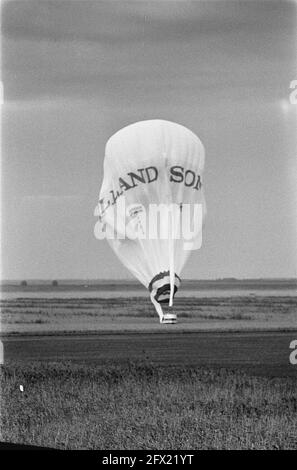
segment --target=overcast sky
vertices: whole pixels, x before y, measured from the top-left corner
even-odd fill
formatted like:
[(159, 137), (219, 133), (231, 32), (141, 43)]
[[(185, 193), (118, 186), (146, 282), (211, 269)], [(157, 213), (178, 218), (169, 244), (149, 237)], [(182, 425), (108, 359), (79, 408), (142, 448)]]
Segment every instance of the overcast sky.
[(290, 82), (297, 78), (296, 41), (296, 3), (283, 1), (128, 1), (37, 1), (23, 0), (2, 2), (2, 61), (4, 88), (2, 163), (3, 220), (2, 225), (2, 277), (7, 279), (54, 278), (127, 278), (127, 273), (106, 243), (94, 239), (93, 228), (96, 221), (93, 214), (102, 180), (102, 169), (105, 143), (112, 134), (122, 127), (138, 120), (160, 118), (175, 121), (188, 127), (200, 137), (206, 149), (205, 191), (208, 211), (201, 250), (194, 253), (184, 272), (185, 278), (252, 277), (295, 277), (297, 264), (296, 237), (296, 172), (296, 106), (289, 104)]

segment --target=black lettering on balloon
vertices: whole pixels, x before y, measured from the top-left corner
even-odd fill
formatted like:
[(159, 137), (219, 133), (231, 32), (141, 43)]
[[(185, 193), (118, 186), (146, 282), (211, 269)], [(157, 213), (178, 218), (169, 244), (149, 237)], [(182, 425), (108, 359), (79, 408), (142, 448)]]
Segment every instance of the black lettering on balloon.
[[(145, 169), (147, 177), (147, 182), (150, 183), (156, 180), (157, 180), (158, 176), (158, 171), (156, 167), (149, 167)], [(153, 171), (153, 175), (151, 174)], [(151, 172), (149, 171), (150, 169), (151, 171)]]
[(170, 170), (170, 182), (175, 182), (179, 183), (183, 182), (183, 174), (184, 168), (180, 166), (172, 166)]
[(118, 191), (116, 191), (116, 194), (112, 189), (110, 192), (113, 198), (112, 202), (110, 203), (113, 205), (114, 205), (118, 197), (122, 195), (123, 194), (123, 190), (121, 193)]
[(201, 177), (202, 176), (198, 175), (197, 181), (195, 186), (194, 189), (199, 190), (200, 190), (202, 185), (201, 181)]
[(128, 189), (136, 187), (137, 185), (135, 182), (135, 180), (141, 182), (141, 183), (145, 183), (145, 177), (143, 173), (144, 171), (144, 169), (139, 169), (136, 171), (140, 172), (140, 175), (135, 174), (137, 173), (129, 172), (128, 175), (130, 176), (132, 185)]
[(124, 191), (128, 191), (127, 190), (132, 188), (133, 187), (129, 185), (123, 178), (119, 178), (119, 187), (124, 189)]
[[(185, 174), (185, 186), (189, 187), (193, 185), (195, 180), (196, 176), (194, 172), (190, 170), (187, 170)], [(189, 178), (186, 177), (190, 174), (191, 176), (192, 174), (192, 178), (190, 178), (190, 182), (189, 183)]]
[(99, 218), (100, 220), (110, 205), (110, 200), (107, 201), (106, 205), (104, 205), (105, 201), (105, 199), (103, 198), (99, 200), (100, 210)]

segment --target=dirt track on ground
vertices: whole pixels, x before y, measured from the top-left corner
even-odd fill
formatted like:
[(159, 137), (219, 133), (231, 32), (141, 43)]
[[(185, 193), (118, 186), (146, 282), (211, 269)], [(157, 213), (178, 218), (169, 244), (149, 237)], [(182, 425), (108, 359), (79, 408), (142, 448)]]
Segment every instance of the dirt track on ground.
[(95, 334), (47, 335), (23, 335), (3, 337), (4, 355), (4, 361), (28, 362), (37, 361), (85, 361), (98, 363), (132, 361), (148, 361), (155, 364), (239, 368), (252, 373), (271, 376), (297, 376), (297, 367), (290, 364), (289, 358), (291, 350), (290, 343), (297, 338), (297, 330), (290, 331), (228, 332), (177, 332), (171, 331), (159, 333), (135, 332)]

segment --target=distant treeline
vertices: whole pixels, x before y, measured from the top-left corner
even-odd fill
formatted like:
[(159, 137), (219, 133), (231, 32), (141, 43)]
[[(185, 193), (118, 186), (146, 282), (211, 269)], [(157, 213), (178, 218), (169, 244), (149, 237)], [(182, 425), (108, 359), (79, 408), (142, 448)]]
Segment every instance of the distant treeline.
[[(129, 281), (115, 280), (91, 280), (87, 281), (79, 280), (50, 280), (46, 281), (40, 280), (24, 280), (22, 281), (2, 281), (0, 289), (4, 292), (25, 289), (28, 291), (34, 291), (39, 290), (44, 291), (48, 291), (54, 288), (61, 291), (73, 291), (83, 290), (96, 291), (100, 290), (104, 291), (108, 290), (112, 291), (129, 290), (146, 290), (139, 282), (133, 280)], [(224, 278), (213, 280), (182, 280), (182, 288), (190, 290), (225, 289), (296, 289), (297, 294), (297, 279), (246, 279)]]

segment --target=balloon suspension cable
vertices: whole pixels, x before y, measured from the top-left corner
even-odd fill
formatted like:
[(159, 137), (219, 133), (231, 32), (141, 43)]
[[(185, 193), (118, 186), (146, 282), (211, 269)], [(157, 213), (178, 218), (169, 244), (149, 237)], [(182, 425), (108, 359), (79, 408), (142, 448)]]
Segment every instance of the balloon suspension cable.
[(175, 284), (175, 279), (174, 258), (174, 235), (173, 237), (174, 225), (173, 214), (171, 211), (171, 217), (169, 247), (169, 262), (170, 282), (170, 295), (169, 306), (172, 307), (173, 303), (174, 290)]
[(155, 297), (155, 292), (152, 291), (150, 297), (153, 304), (159, 316), (160, 322), (161, 324), (163, 320), (163, 311), (161, 306), (159, 302), (156, 301), (154, 295)]
[[(168, 221), (169, 223), (169, 237), (168, 241), (169, 257), (169, 263), (170, 285), (170, 293), (169, 306), (172, 307), (173, 305), (173, 301), (175, 282), (174, 256), (174, 232), (175, 228), (174, 223), (174, 215), (171, 209), (169, 213), (171, 216)], [(167, 197), (168, 201), (173, 202), (172, 197), (171, 189), (170, 188), (168, 178), (166, 182), (167, 188)], [(166, 150), (164, 150), (163, 155), (165, 159), (165, 167), (168, 168), (169, 163), (167, 155)]]

